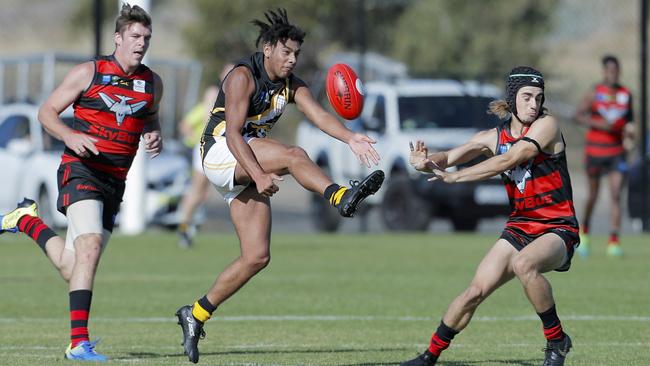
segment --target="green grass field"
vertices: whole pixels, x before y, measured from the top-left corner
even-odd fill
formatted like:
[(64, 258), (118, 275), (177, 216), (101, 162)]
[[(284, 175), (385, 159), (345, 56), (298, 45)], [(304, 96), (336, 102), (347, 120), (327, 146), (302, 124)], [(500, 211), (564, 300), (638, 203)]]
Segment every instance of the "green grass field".
[[(468, 283), (478, 262), (496, 238), (491, 235), (298, 235), (274, 234), (272, 264), (218, 310), (215, 317), (206, 324), (207, 338), (200, 342), (201, 363), (205, 365), (394, 365), (422, 351), (448, 304)], [(115, 236), (103, 258), (96, 281), (90, 324), (91, 338), (102, 337), (98, 350), (110, 357), (112, 364), (159, 365), (189, 365), (180, 345), (181, 333), (173, 315), (177, 308), (202, 296), (221, 269), (239, 253), (235, 235), (199, 235), (194, 250), (179, 251), (172, 233), (153, 233), (135, 237)], [(604, 237), (592, 237), (593, 256), (587, 260), (575, 259), (571, 272), (550, 274), (561, 319), (574, 344), (566, 365), (650, 365), (650, 289), (648, 267), (650, 255), (650, 236), (623, 237), (626, 257), (617, 260), (604, 257)], [(35, 244), (25, 237), (7, 234), (0, 236), (0, 365), (47, 365), (67, 363), (62, 358), (69, 332), (67, 288)], [(544, 342), (540, 322), (515, 280), (497, 291), (479, 308), (471, 325), (453, 341), (452, 347), (444, 353), (439, 365), (541, 365)]]

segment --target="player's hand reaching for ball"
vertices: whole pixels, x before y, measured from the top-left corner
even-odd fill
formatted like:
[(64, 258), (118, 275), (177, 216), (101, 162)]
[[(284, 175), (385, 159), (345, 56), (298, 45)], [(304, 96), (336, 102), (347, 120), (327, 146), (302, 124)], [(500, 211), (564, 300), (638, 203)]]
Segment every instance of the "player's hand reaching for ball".
[(371, 166), (370, 161), (375, 165), (379, 165), (380, 157), (379, 155), (372, 145), (376, 143), (376, 141), (367, 136), (363, 135), (364, 134), (355, 133), (348, 142), (349, 147), (357, 157), (358, 161), (363, 165), (369, 168)]
[(409, 160), (409, 164), (415, 169), (419, 171), (424, 172), (431, 173), (435, 169), (440, 169), (440, 167), (430, 159), (428, 149), (425, 145), (423, 141), (417, 140), (415, 145), (411, 142), (409, 142), (410, 151)]

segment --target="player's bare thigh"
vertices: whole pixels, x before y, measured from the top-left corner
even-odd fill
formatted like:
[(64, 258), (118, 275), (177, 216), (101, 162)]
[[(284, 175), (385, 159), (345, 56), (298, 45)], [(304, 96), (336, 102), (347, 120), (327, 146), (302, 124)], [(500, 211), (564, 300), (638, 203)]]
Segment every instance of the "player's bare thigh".
[(531, 261), (540, 273), (548, 272), (559, 268), (565, 261), (568, 255), (565, 243), (561, 237), (554, 233), (547, 233), (537, 238), (531, 242), (519, 252), (518, 257)]
[[(276, 140), (269, 138), (255, 138), (248, 143), (262, 169), (267, 173), (274, 173), (280, 175), (285, 175), (289, 173), (287, 167), (290, 159), (299, 154), (304, 154), (304, 150), (295, 146), (286, 145)], [(238, 162), (235, 171), (235, 179), (238, 184), (246, 184), (251, 182), (251, 179)]]
[(485, 295), (489, 295), (492, 291), (513, 278), (514, 274), (511, 263), (518, 252), (513, 246), (504, 239), (499, 239), (484, 257), (477, 268), (472, 284), (479, 287), (486, 292)]

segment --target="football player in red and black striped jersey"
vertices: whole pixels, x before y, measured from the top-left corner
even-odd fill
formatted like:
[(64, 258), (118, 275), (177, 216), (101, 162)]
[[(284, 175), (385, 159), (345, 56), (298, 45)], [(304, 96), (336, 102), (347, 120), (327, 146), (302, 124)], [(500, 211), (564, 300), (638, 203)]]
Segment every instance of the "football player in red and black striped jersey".
[(601, 176), (606, 176), (609, 185), (610, 199), (610, 235), (606, 253), (610, 256), (621, 256), (622, 252), (619, 242), (619, 234), (621, 223), (621, 212), (620, 201), (625, 175), (627, 171), (625, 142), (630, 142), (634, 140), (634, 132), (632, 98), (630, 91), (619, 83), (620, 69), (618, 58), (608, 55), (602, 58), (603, 74), (603, 80), (587, 93), (578, 107), (574, 117), (577, 122), (588, 127), (585, 146), (585, 160), (588, 179), (588, 196), (585, 206), (584, 218), (581, 227), (581, 245), (577, 252), (583, 256), (589, 255), (589, 235), (590, 223), (594, 207), (596, 203), (599, 190)]
[[(141, 136), (144, 138), (146, 150), (153, 158), (162, 150), (162, 139), (158, 122), (158, 106), (164, 89), (159, 76), (141, 62), (149, 46), (152, 30), (150, 16), (141, 7), (124, 4), (116, 21), (114, 39), (116, 47), (113, 54), (75, 66), (42, 105), (39, 111), (39, 120), (49, 133), (64, 142), (66, 146), (58, 173), (59, 192), (58, 209), (68, 217), (68, 231), (65, 239), (57, 235), (38, 218), (35, 202), (26, 199), (16, 210), (2, 218), (2, 231), (23, 231), (37, 242), (69, 286), (71, 330), (71, 342), (65, 353), (66, 358), (85, 361), (105, 361), (107, 357), (94, 351), (96, 343), (89, 340), (88, 323), (95, 273), (102, 253), (111, 234), (124, 190), (126, 176), (137, 151)], [(75, 108), (73, 125), (65, 125), (58, 115), (71, 105)]]
[[(498, 174), (502, 176), (511, 203), (511, 214), (500, 237), (482, 260), (470, 285), (449, 306), (432, 338), (428, 350), (414, 359), (401, 364), (405, 366), (433, 366), (443, 350), (447, 348), (455, 335), (467, 326), (479, 304), (500, 286), (514, 278), (520, 281), (526, 295), (542, 322), (544, 335), (547, 341), (544, 365), (562, 365), (572, 342), (564, 332), (558, 315), (550, 284), (542, 274), (551, 271), (568, 271), (574, 249), (579, 244), (578, 225), (572, 200), (572, 191), (565, 155), (566, 145), (557, 120), (544, 109), (544, 79), (540, 72), (530, 67), (521, 66), (513, 69), (507, 77), (506, 101), (494, 101), (489, 110), (506, 121), (491, 130), (479, 132), (463, 145), (448, 151), (430, 154), (423, 142), (419, 141), (411, 149), (410, 163), (416, 169), (433, 175), (430, 181), (442, 181), (446, 183), (467, 182), (487, 179)], [(489, 156), (487, 160), (465, 169), (449, 172), (444, 169), (470, 161), (482, 154)]]

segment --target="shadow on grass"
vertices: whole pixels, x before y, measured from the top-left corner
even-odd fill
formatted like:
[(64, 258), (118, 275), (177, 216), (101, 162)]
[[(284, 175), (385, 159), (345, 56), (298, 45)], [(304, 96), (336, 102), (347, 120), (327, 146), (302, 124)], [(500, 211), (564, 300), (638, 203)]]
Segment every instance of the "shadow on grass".
[[(437, 363), (437, 366), (469, 366), (482, 365), (487, 363), (492, 364), (514, 365), (521, 366), (535, 366), (539, 365), (539, 360), (534, 360), (493, 360), (471, 361), (441, 361)], [(336, 365), (339, 366), (352, 366), (393, 365), (398, 365), (406, 360), (402, 361), (395, 362), (369, 363), (360, 363), (348, 364)]]
[[(261, 349), (249, 350), (244, 349), (240, 350), (228, 350), (213, 352), (200, 352), (201, 356), (237, 355), (290, 354), (302, 354), (337, 353), (358, 353), (381, 352), (403, 351), (405, 348), (367, 348), (361, 349), (346, 348), (342, 349), (297, 349), (275, 350), (265, 350)], [(169, 354), (146, 352), (128, 352), (127, 356), (111, 358), (114, 360), (122, 360), (145, 359), (187, 357), (184, 353), (177, 353)], [(393, 365), (396, 363), (364, 363), (356, 365)]]
[[(229, 350), (214, 352), (200, 352), (201, 357), (214, 356), (239, 355), (289, 354), (312, 354), (335, 353), (365, 353), (376, 352), (403, 351), (405, 348), (375, 348), (353, 349), (348, 348), (344, 349), (303, 349), (271, 350)], [(522, 359), (505, 359), (501, 360), (461, 361), (446, 361), (442, 360), (438, 362), (438, 366), (473, 366), (487, 364), (525, 366), (537, 366), (540, 360), (536, 359), (520, 360)], [(112, 358), (112, 360), (156, 359), (159, 358), (186, 358), (186, 354), (178, 353), (168, 354), (145, 352), (132, 352), (123, 357)], [(380, 362), (367, 362), (344, 364), (336, 364), (336, 366), (381, 366), (398, 365), (406, 360), (388, 362), (384, 361)]]

